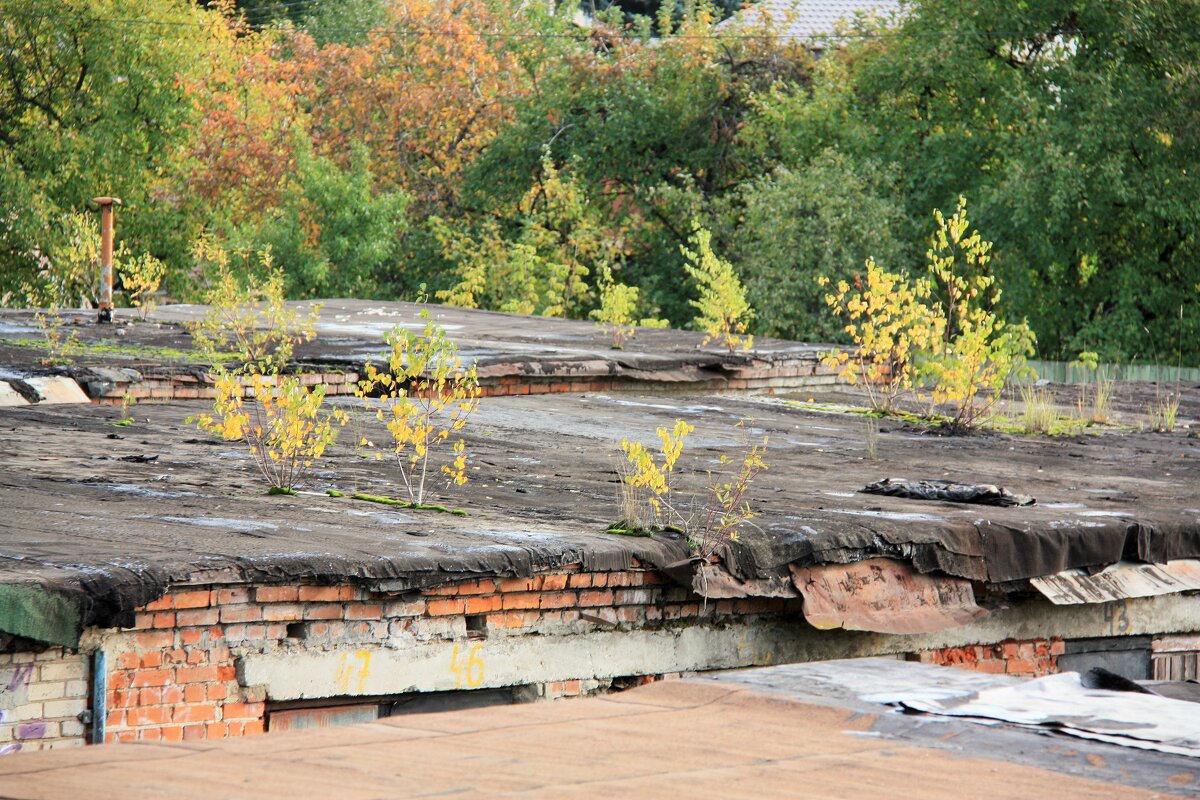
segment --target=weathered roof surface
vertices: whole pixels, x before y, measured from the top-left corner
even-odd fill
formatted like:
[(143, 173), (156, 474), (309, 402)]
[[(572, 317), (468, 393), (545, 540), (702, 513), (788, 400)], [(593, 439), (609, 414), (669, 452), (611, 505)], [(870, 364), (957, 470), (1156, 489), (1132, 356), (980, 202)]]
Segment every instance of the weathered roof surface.
[[(1194, 760), (1154, 753), (1136, 753), (1111, 745), (1078, 741), (1060, 747), (1040, 734), (1001, 726), (990, 728), (953, 720), (931, 725), (829, 691), (820, 683), (783, 667), (735, 672), (710, 679), (662, 682), (603, 697), (391, 717), (367, 724), (223, 741), (121, 744), (102, 748), (21, 753), (0, 760), (0, 794), (13, 799), (141, 796), (290, 798), (320, 796), (491, 797), (514, 794), (526, 797), (683, 797), (690, 798), (767, 797), (857, 798), (871, 795), (932, 800), (972, 797), (1143, 798), (1183, 795), (1196, 787)], [(959, 672), (892, 661), (889, 673), (893, 678), (911, 671)]]
[(733, 18), (722, 23), (719, 27), (724, 29), (733, 26), (767, 26), (782, 38), (818, 42), (825, 36), (832, 34), (842, 25), (854, 21), (858, 15), (886, 19), (900, 12), (900, 3), (896, 0), (757, 0)]
[[(637, 558), (663, 567), (684, 558), (688, 551), (677, 536), (621, 537), (600, 532), (618, 517), (616, 467), (621, 437), (654, 443), (654, 429), (683, 418), (696, 426), (681, 464), (702, 474), (681, 478), (681, 488), (698, 488), (721, 454), (735, 455), (747, 441), (769, 436), (768, 469), (755, 483), (751, 500), (760, 514), (723, 556), (730, 571), (741, 580), (787, 577), (789, 564), (844, 563), (888, 555), (929, 571), (998, 584), (1129, 559), (1148, 561), (1200, 556), (1200, 441), (1177, 434), (1128, 433), (1068, 438), (1040, 438), (992, 434), (945, 437), (899, 421), (884, 421), (877, 437), (878, 460), (870, 460), (862, 418), (767, 398), (570, 394), (486, 399), (467, 430), (472, 482), (443, 500), (472, 514), (468, 517), (410, 512), (323, 494), (327, 488), (396, 496), (399, 480), (389, 463), (363, 460), (350, 443), (376, 422), (365, 413), (344, 432), (345, 444), (320, 461), (301, 496), (270, 498), (244, 449), (197, 432), (185, 419), (205, 406), (199, 402), (134, 406), (135, 424), (113, 428), (121, 409), (102, 406), (35, 406), (0, 410), (0, 586), (41, 585), (72, 602), (83, 624), (111, 625), (173, 584), (192, 581), (363, 580), (402, 589), (445, 582), (475, 574), (522, 575), (557, 564), (579, 562), (596, 569), (618, 568)], [(1008, 508), (912, 500), (855, 493), (869, 482), (896, 475), (995, 483), (1038, 499), (1037, 506)]]
[[(651, 384), (661, 391), (698, 391), (731, 379), (757, 378), (767, 382), (782, 375), (790, 376), (789, 384), (833, 381), (830, 371), (819, 366), (820, 354), (831, 347), (766, 338), (756, 338), (753, 351), (731, 353), (717, 343), (705, 344), (701, 333), (663, 329), (641, 329), (618, 350), (611, 349), (611, 337), (593, 323), (445, 307), (433, 307), (438, 321), (459, 346), (462, 356), (477, 363), (480, 379), (487, 383), (507, 379), (577, 382), (598, 381)], [(150, 323), (124, 324), (135, 318), (129, 309), (118, 310), (120, 325), (96, 325), (91, 311), (67, 313), (68, 330), (90, 347), (75, 357), (75, 365), (50, 369), (36, 366), (38, 351), (29, 345), (41, 339), (31, 311), (0, 310), (0, 380), (50, 372), (73, 375), (85, 386), (97, 378), (120, 382), (121, 377), (95, 375), (95, 367), (123, 367), (150, 377), (191, 372), (197, 378), (203, 375), (184, 325), (199, 320), (207, 310), (204, 306), (174, 305), (157, 308)], [(314, 341), (298, 346), (295, 359), (304, 364), (358, 371), (366, 361), (380, 362), (385, 355), (384, 335), (396, 325), (418, 333), (426, 324), (419, 314), (428, 307), (411, 303), (335, 299), (322, 301)], [(303, 311), (314, 303), (295, 302), (288, 305)]]
[[(502, 374), (551, 374), (559, 368), (576, 374), (586, 370), (606, 374), (667, 373), (673, 371), (715, 371), (756, 361), (813, 360), (830, 345), (808, 344), (758, 337), (753, 353), (728, 353), (719, 343), (703, 344), (703, 333), (665, 329), (638, 329), (636, 336), (626, 339), (622, 350), (611, 349), (611, 339), (596, 325), (580, 321), (439, 306), (434, 309), (439, 324), (458, 345), (462, 356), (479, 364), (480, 377)], [(383, 336), (397, 324), (418, 333), (425, 325), (419, 314), (427, 307), (410, 302), (376, 302), (365, 300), (322, 300), (316, 340), (298, 349), (299, 358), (317, 361), (342, 361), (358, 365), (367, 360), (379, 360), (384, 354)], [(207, 307), (177, 305), (157, 308), (154, 319), (178, 323), (200, 319)], [(308, 303), (289, 303), (296, 308)]]
[[(666, 567), (686, 558), (688, 548), (677, 534), (634, 539), (601, 533), (619, 517), (616, 469), (622, 437), (655, 444), (655, 429), (683, 418), (697, 427), (685, 450), (681, 489), (702, 496), (706, 472), (766, 435), (769, 467), (750, 493), (757, 515), (737, 543), (719, 552), (734, 581), (721, 591), (792, 592), (790, 568), (890, 557), (910, 563), (917, 571), (1024, 589), (1028, 579), (1078, 568), (1092, 570), (1122, 561), (1159, 562), (1200, 556), (1200, 445), (1181, 428), (1200, 414), (1200, 387), (1181, 385), (1180, 430), (1170, 435), (1134, 431), (1052, 438), (987, 433), (950, 437), (898, 420), (883, 420), (876, 435), (861, 416), (805, 401), (809, 391), (788, 397), (576, 393), (486, 398), (467, 429), (472, 483), (444, 500), (471, 512), (469, 517), (409, 512), (325, 494), (326, 489), (397, 496), (400, 482), (391, 461), (364, 460), (352, 444), (366, 434), (378, 442), (387, 438), (372, 415), (349, 396), (327, 400), (357, 412), (340, 445), (319, 462), (300, 497), (268, 497), (244, 448), (200, 433), (186, 421), (205, 401), (134, 405), (132, 427), (112, 427), (122, 412), (114, 406), (71, 405), (0, 408), (0, 602), (24, 610), (29, 627), (58, 618), (64, 628), (115, 624), (172, 584), (210, 581), (363, 580), (401, 591), (479, 574), (520, 575), (575, 561), (596, 569), (622, 568), (635, 559)], [(767, 372), (782, 359), (816, 361), (817, 346), (767, 340), (745, 355), (702, 347), (699, 333), (642, 330), (625, 351), (611, 351), (603, 334), (590, 324), (438, 307), (439, 322), (484, 371), (530, 375), (577, 370), (635, 375), (623, 387), (672, 385), (662, 374), (693, 370), (729, 371), (751, 362)], [(328, 300), (305, 359), (356, 364), (382, 354), (381, 336), (394, 325), (420, 326), (420, 306)], [(856, 493), (869, 483), (895, 477), (996, 485), (1038, 499), (1036, 506), (1004, 508)], [(138, 370), (161, 363), (159, 344), (187, 347), (187, 335), (168, 321), (196, 318), (202, 308), (170, 305), (157, 313), (168, 325), (79, 326), (83, 338), (116, 335), (137, 343)], [(34, 370), (30, 347), (0, 344), (6, 375)], [(1112, 404), (1123, 412), (1144, 410), (1148, 389), (1121, 385)], [(18, 313), (0, 314), (0, 339), (24, 324)]]

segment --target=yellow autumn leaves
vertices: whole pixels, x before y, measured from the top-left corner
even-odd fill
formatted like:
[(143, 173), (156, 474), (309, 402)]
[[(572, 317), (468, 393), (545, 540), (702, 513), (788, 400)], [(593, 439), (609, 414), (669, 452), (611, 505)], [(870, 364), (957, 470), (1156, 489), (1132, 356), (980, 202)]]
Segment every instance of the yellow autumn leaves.
[[(372, 364), (367, 365), (357, 393), (384, 424), (392, 439), (391, 447), (410, 503), (418, 507), (426, 502), (432, 477), (429, 473), (431, 451), (448, 443), (453, 457), (434, 471), (445, 475), (452, 484), (460, 486), (467, 482), (467, 459), (465, 442), (461, 437), (450, 440), (466, 426), (468, 418), (478, 407), (481, 390), (474, 365), (464, 366), (455, 344), (446, 338), (445, 331), (423, 310), (424, 329), (419, 336), (397, 325), (385, 339), (390, 348), (386, 369), (380, 371)], [(359, 445), (375, 448), (374, 442), (364, 438)]]
[[(269, 252), (261, 255), (269, 277), (263, 281), (241, 282), (229, 268), (224, 252), (205, 243), (203, 254), (217, 265), (218, 278), (209, 294), (211, 310), (192, 330), (194, 339), (211, 360), (215, 394), (213, 412), (191, 416), (188, 422), (228, 440), (242, 440), (273, 491), (292, 494), (307, 469), (335, 442), (339, 428), (350, 419), (344, 410), (323, 411), (326, 386), (305, 386), (299, 377), (283, 374), (296, 346), (314, 337), (316, 309), (305, 315), (284, 304), (282, 274), (273, 268)], [(461, 486), (467, 482), (466, 442), (459, 435), (482, 396), (474, 366), (464, 366), (455, 346), (427, 312), (422, 309), (423, 331), (418, 335), (398, 325), (384, 337), (389, 349), (384, 369), (368, 363), (355, 392), (385, 426), (409, 502), (417, 506), (424, 504), (431, 490), (430, 453), (444, 447), (449, 450), (447, 462), (434, 468), (433, 473), (444, 475), (449, 484)], [(360, 436), (359, 446), (376, 449), (374, 441)], [(236, 359), (234, 368), (220, 363), (230, 355)]]
[[(621, 486), (621, 508), (624, 518), (612, 530), (638, 531), (673, 530), (683, 533), (693, 553), (702, 558), (711, 557), (721, 545), (738, 540), (739, 529), (756, 515), (749, 502), (749, 493), (756, 478), (768, 467), (763, 457), (767, 446), (766, 436), (759, 444), (746, 444), (735, 473), (723, 480), (709, 470), (704, 491), (681, 502), (675, 498), (674, 478), (686, 439), (696, 429), (682, 419), (677, 419), (672, 429), (662, 426), (655, 430), (661, 444), (656, 454), (640, 442), (624, 439), (619, 443), (626, 460), (620, 464)], [(736, 462), (723, 454), (718, 460), (722, 468)]]
[(853, 287), (844, 280), (825, 299), (831, 310), (849, 321), (844, 328), (855, 344), (855, 351), (826, 353), (824, 364), (837, 368), (840, 376), (852, 383), (862, 383), (876, 409), (892, 410), (899, 396), (917, 387), (926, 388), (934, 403), (950, 405), (952, 428), (971, 428), (979, 422), (1009, 377), (1024, 370), (1024, 359), (1033, 353), (1034, 335), (1024, 323), (1008, 325), (996, 310), (1001, 294), (989, 269), (991, 243), (983, 240), (978, 231), (969, 232), (965, 198), (960, 197), (955, 214), (948, 218), (935, 210), (936, 228), (927, 251), (928, 275), (914, 280), (881, 269), (871, 260), (866, 261), (866, 270)]

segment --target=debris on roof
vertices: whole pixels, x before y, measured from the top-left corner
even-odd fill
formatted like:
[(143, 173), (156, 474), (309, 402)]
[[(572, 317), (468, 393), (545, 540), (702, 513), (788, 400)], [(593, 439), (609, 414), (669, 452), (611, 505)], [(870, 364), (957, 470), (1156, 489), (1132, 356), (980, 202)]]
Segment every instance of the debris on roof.
[(910, 480), (902, 478), (889, 478), (869, 484), (858, 491), (863, 493), (922, 500), (929, 500), (1010, 507), (1035, 505), (1036, 500), (1028, 495), (1016, 495), (1001, 487), (989, 484), (968, 484), (945, 480)]

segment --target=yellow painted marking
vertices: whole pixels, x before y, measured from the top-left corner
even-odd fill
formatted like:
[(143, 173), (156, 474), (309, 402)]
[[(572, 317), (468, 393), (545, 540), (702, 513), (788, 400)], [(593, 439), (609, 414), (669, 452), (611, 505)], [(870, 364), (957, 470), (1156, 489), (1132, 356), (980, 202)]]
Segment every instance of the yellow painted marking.
[(455, 685), (457, 689), (479, 687), (484, 680), (485, 668), (484, 660), (479, 654), (481, 643), (475, 643), (465, 658), (460, 657), (459, 645), (456, 643), (453, 648), (449, 668), (455, 679)]
[(370, 674), (370, 665), (372, 652), (367, 650), (358, 650), (353, 653), (342, 653), (335, 676), (335, 681), (344, 694), (363, 694), (365, 683)]

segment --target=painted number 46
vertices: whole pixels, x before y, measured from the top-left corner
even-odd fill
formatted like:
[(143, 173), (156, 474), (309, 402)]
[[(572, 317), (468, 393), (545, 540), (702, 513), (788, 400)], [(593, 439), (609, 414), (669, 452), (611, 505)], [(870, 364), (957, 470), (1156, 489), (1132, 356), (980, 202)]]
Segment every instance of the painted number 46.
[(465, 656), (460, 651), (459, 644), (454, 644), (450, 665), (450, 672), (454, 675), (456, 688), (461, 689), (465, 687), (476, 688), (482, 684), (484, 677), (485, 665), (483, 659), (479, 656), (480, 643), (476, 643)]

